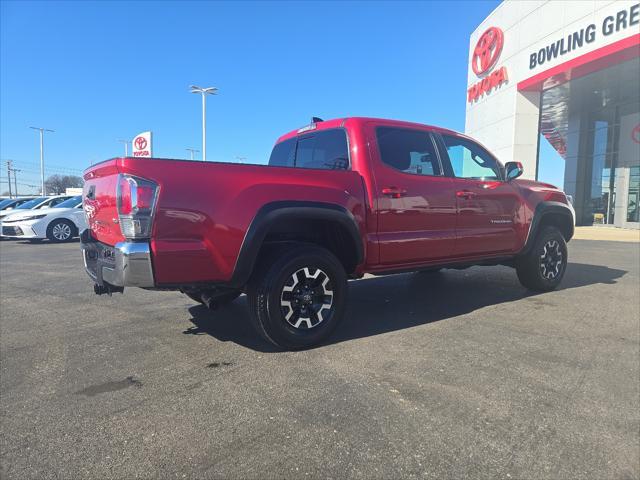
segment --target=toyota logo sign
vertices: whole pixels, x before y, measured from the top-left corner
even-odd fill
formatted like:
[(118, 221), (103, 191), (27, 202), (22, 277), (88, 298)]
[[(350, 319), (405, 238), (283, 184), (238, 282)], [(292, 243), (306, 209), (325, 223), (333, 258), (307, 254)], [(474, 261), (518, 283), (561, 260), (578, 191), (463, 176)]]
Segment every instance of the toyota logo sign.
[(145, 149), (147, 145), (147, 140), (143, 137), (140, 136), (135, 139), (135, 145), (136, 149), (141, 150)]
[(497, 27), (490, 27), (482, 34), (477, 43), (473, 52), (472, 61), (472, 70), (477, 76), (481, 76), (490, 70), (495, 65), (502, 50), (504, 41), (504, 36), (502, 30)]
[(632, 129), (631, 134), (631, 138), (635, 143), (640, 144), (640, 124), (638, 124)]
[(132, 143), (133, 150), (132, 155), (135, 157), (152, 157), (152, 135), (151, 131), (139, 133), (133, 140)]
[(481, 77), (475, 84), (469, 86), (467, 90), (467, 101), (471, 103), (478, 100), (484, 95), (488, 95), (492, 90), (497, 88), (508, 80), (507, 70), (504, 66), (492, 71), (501, 53), (504, 42), (504, 36), (502, 30), (497, 27), (490, 27), (481, 35), (473, 51), (471, 62), (471, 67), (476, 76)]

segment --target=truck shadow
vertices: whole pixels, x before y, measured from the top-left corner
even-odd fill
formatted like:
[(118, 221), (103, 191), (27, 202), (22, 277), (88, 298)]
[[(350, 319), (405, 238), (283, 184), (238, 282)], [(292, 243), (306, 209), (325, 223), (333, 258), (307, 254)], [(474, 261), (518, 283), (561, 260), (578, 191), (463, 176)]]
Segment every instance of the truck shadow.
[[(324, 345), (332, 344), (409, 328), (463, 315), (485, 307), (519, 301), (534, 301), (536, 307), (553, 308), (559, 301), (548, 294), (538, 294), (527, 290), (520, 285), (513, 269), (506, 267), (474, 267), (463, 271), (448, 270), (438, 273), (413, 273), (393, 275), (384, 277), (372, 277), (351, 281), (349, 285), (349, 299), (344, 321)], [(230, 341), (261, 352), (275, 352), (279, 350), (263, 341), (251, 326), (245, 296), (232, 304), (211, 312), (200, 304), (189, 308), (193, 325), (184, 334), (208, 334), (222, 341)], [(615, 284), (627, 271), (596, 265), (570, 263), (564, 279), (558, 291), (566, 290), (596, 284)]]

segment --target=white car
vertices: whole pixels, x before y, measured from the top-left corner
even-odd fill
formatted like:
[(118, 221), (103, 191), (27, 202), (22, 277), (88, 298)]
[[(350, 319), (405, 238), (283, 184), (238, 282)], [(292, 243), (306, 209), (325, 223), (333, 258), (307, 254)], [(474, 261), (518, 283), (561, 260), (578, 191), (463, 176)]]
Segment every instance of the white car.
[(72, 195), (57, 195), (55, 196), (29, 197), (26, 198), (7, 200), (7, 202), (13, 202), (13, 204), (7, 204), (6, 208), (0, 209), (0, 220), (6, 216), (20, 211), (41, 209), (53, 207), (70, 198), (72, 198)]
[(82, 207), (82, 196), (76, 196), (68, 199), (51, 208), (18, 211), (4, 217), (0, 223), (2, 237), (37, 241), (47, 238), (53, 242), (63, 242), (71, 240), (87, 227), (86, 221)]
[(36, 197), (21, 197), (17, 198), (7, 198), (0, 201), (0, 219), (8, 214), (13, 213), (14, 209), (22, 204), (34, 199)]

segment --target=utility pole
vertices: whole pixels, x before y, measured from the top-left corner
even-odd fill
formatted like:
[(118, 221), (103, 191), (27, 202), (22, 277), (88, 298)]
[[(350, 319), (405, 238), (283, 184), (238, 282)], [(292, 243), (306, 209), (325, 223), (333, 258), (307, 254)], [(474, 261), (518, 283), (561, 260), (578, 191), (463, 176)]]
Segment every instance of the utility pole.
[(22, 171), (20, 169), (12, 168), (12, 170), (14, 178), (15, 193), (16, 199), (18, 196), (17, 177), (17, 172), (18, 172)]
[(44, 197), (46, 194), (45, 190), (44, 167), (44, 132), (54, 132), (54, 130), (38, 127), (28, 127), (34, 130), (38, 130), (40, 133), (40, 156), (41, 178), (41, 189), (42, 191), (41, 193)]
[(198, 152), (199, 153), (201, 151), (194, 148), (186, 148), (186, 150), (190, 152), (190, 159), (193, 160), (194, 160), (194, 153)]
[(206, 161), (206, 95), (208, 94), (213, 95), (217, 94), (218, 89), (215, 87), (207, 87), (205, 88), (193, 85), (190, 85), (191, 93), (197, 93), (201, 94), (202, 100), (202, 161)]
[(128, 157), (128, 149), (129, 141), (124, 139), (118, 139), (117, 141), (121, 143), (124, 143), (125, 151), (125, 157)]
[(238, 163), (244, 163), (244, 161), (248, 158), (244, 156), (236, 156), (235, 159), (236, 159), (240, 162)]
[(7, 173), (9, 189), (9, 195), (11, 199), (13, 197), (11, 185), (11, 173), (12, 169), (11, 164), (12, 166), (12, 162), (11, 160), (7, 160), (6, 162), (7, 168)]

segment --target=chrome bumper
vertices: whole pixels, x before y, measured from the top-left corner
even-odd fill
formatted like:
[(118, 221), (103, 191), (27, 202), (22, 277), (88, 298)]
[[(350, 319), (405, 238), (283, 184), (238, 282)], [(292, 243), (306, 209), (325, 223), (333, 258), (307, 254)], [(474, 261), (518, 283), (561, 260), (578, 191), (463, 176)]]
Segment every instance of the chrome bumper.
[(96, 284), (102, 286), (106, 284), (118, 287), (154, 287), (154, 280), (150, 247), (148, 243), (128, 242), (120, 242), (112, 247), (102, 243), (92, 238), (89, 231), (85, 230), (81, 235), (81, 245), (86, 272)]

